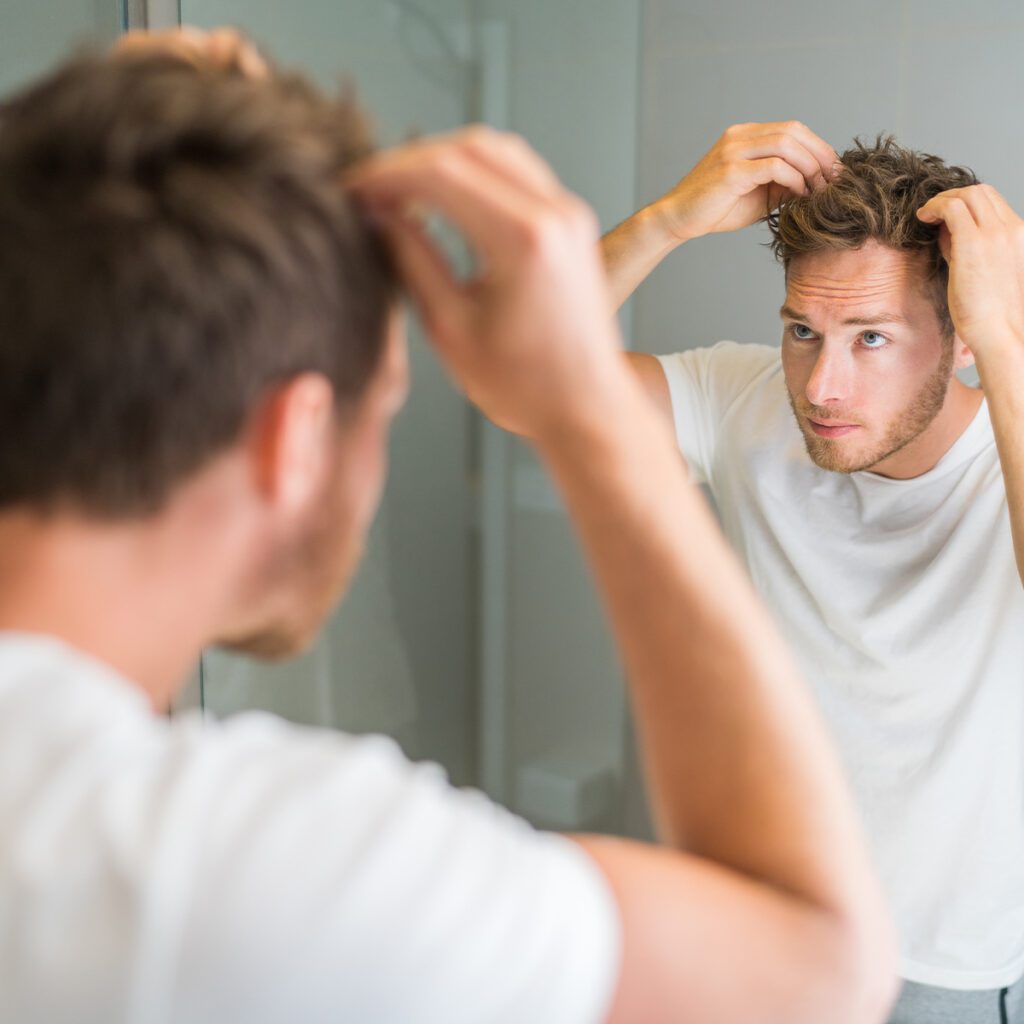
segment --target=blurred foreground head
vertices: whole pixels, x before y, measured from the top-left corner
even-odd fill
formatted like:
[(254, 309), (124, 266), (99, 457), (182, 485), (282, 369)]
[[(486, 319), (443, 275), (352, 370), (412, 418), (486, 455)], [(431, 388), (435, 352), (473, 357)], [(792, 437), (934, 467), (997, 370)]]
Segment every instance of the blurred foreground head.
[(391, 316), (398, 290), (387, 250), (341, 186), (343, 174), (370, 149), (365, 122), (350, 98), (330, 99), (299, 76), (276, 72), (236, 36), (185, 32), (131, 39), (108, 55), (78, 56), (0, 107), (0, 513), (73, 518), (107, 527), (165, 522), (202, 480), (218, 481), (186, 521), (205, 534), (205, 551), (241, 550), (210, 570), (224, 576), (211, 638), (263, 655), (290, 654), (307, 643), (351, 575), (383, 485), (387, 427), (404, 387), (404, 357)]
[(174, 487), (237, 437), (250, 411), (270, 387), (306, 370), (324, 374), (333, 385), (340, 417), (365, 388), (380, 357), (395, 286), (385, 251), (338, 186), (341, 175), (370, 148), (365, 122), (350, 99), (329, 99), (300, 77), (268, 70), (256, 76), (243, 58), (216, 61), (159, 47), (129, 46), (108, 55), (77, 57), (0, 107), (0, 505), (74, 510), (108, 519), (158, 512)]

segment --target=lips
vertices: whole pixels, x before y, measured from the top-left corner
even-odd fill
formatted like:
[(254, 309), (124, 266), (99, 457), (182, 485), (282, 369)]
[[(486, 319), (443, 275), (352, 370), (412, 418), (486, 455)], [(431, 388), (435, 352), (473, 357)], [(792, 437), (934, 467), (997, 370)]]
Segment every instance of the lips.
[(808, 422), (811, 428), (818, 436), (826, 438), (837, 438), (845, 436), (859, 429), (859, 425), (829, 422), (821, 422), (808, 418)]

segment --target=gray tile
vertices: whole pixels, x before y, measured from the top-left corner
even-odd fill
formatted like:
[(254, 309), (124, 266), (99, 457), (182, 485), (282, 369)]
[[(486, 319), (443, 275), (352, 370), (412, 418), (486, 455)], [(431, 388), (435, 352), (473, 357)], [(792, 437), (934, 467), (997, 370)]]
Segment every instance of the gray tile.
[(1024, 27), (1012, 31), (972, 33), (961, 39), (952, 38), (915, 40), (907, 49), (907, 110), (906, 137), (908, 144), (972, 168), (979, 176), (995, 185), (1017, 209), (1024, 213), (1024, 178), (1019, 171), (1024, 162), (1024, 134), (1020, 126), (1019, 107), (1024, 95), (1024, 61), (1020, 60), (1024, 44)]
[(916, 38), (925, 38), (938, 35), (956, 35), (961, 38), (967, 33), (997, 30), (1001, 31), (1024, 28), (1024, 7), (1019, 0), (974, 0), (970, 3), (965, 3), (961, 0), (903, 0), (906, 24)]
[(837, 42), (841, 44), (854, 38), (869, 40), (899, 32), (901, 24), (900, 5), (889, 0), (859, 0), (853, 16), (849, 4), (823, 3), (818, 0), (775, 0), (771, 3), (753, 3), (748, 0), (648, 0), (645, 9), (645, 36), (647, 43), (678, 51), (732, 51), (738, 49), (784, 49), (809, 43)]

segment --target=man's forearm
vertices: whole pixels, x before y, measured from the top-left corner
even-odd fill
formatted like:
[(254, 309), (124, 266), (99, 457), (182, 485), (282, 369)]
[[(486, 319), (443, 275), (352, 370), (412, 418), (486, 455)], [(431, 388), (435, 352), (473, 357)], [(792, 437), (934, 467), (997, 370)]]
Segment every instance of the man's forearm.
[(1012, 534), (1018, 571), (1024, 585), (1024, 338), (1013, 336), (1007, 338), (1003, 344), (989, 344), (977, 361), (979, 374), (989, 407), (1006, 490)]
[(681, 461), (666, 429), (632, 379), (611, 386), (603, 418), (538, 446), (567, 500), (606, 602), (629, 678), (656, 813), (664, 838), (674, 845), (713, 860), (792, 895), (833, 909), (848, 909), (855, 901), (875, 898), (855, 820), (834, 757), (783, 644), (696, 489), (685, 481)]
[(601, 238), (601, 251), (609, 281), (614, 310), (620, 308), (643, 281), (670, 252), (683, 242), (670, 232), (656, 205), (652, 204), (638, 212)]

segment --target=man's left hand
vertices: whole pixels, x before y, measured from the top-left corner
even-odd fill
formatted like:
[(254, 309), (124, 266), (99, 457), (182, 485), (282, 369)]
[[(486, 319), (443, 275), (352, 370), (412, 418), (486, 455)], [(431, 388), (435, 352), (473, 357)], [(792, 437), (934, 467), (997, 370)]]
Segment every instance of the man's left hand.
[(934, 197), (917, 212), (923, 222), (940, 225), (940, 248), (949, 265), (949, 308), (958, 336), (978, 358), (1003, 345), (1024, 345), (1024, 222), (992, 186), (982, 184), (946, 191)]

